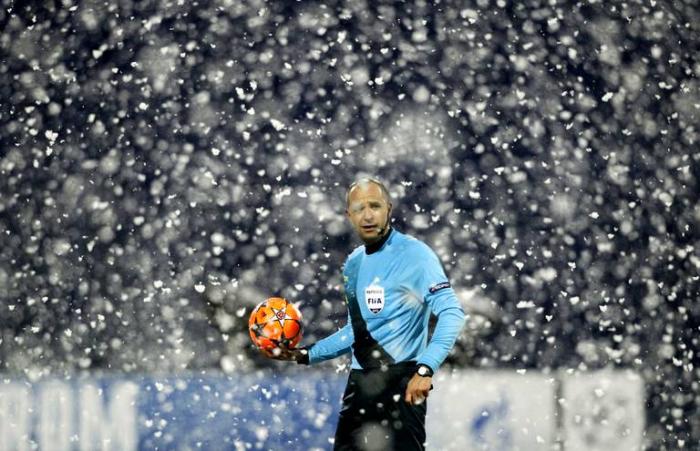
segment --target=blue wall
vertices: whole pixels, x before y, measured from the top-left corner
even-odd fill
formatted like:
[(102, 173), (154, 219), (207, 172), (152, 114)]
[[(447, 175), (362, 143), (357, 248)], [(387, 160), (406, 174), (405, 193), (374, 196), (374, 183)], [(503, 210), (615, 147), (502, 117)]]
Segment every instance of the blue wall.
[(105, 438), (109, 440), (106, 449), (174, 450), (191, 449), (224, 450), (241, 448), (273, 450), (306, 449), (329, 449), (335, 428), (341, 395), (347, 375), (328, 372), (308, 371), (294, 376), (264, 372), (235, 376), (205, 376), (121, 378), (114, 377), (67, 380), (47, 380), (32, 384), (21, 380), (0, 380), (0, 450), (29, 449), (98, 449)]

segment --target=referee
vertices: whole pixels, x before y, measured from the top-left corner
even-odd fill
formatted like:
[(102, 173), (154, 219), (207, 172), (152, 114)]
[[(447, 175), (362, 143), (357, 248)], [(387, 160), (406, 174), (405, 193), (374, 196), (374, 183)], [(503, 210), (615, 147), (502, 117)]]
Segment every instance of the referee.
[[(364, 245), (355, 249), (346, 260), (343, 271), (344, 287), (349, 317), (348, 324), (333, 334), (305, 348), (293, 350), (279, 349), (266, 353), (269, 357), (282, 360), (294, 360), (299, 363), (312, 364), (352, 352), (352, 368), (344, 394), (334, 441), (334, 450), (363, 450), (367, 449), (424, 450), (426, 438), (425, 425), (426, 399), (432, 386), (432, 377), (451, 350), (465, 320), (465, 316), (438, 258), (426, 244), (390, 227), (392, 205), (388, 190), (379, 180), (365, 178), (351, 184), (346, 196), (346, 214)], [(438, 318), (432, 337), (428, 341), (428, 324), (431, 311)]]

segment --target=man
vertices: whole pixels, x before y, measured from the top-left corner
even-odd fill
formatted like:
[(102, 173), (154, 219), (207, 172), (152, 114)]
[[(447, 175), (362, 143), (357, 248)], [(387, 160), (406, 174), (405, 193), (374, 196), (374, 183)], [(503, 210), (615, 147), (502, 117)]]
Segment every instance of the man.
[[(432, 377), (449, 353), (464, 323), (465, 315), (435, 253), (425, 244), (392, 228), (390, 222), (392, 207), (389, 192), (382, 183), (374, 179), (361, 179), (350, 186), (346, 196), (346, 214), (357, 234), (364, 243), (350, 254), (344, 266), (344, 285), (349, 314), (348, 324), (335, 333), (306, 348), (294, 350), (278, 349), (267, 355), (273, 358), (311, 364), (337, 357), (352, 351), (352, 368), (344, 395), (335, 437), (334, 450), (376, 449), (423, 450), (426, 438), (425, 426), (426, 400), (432, 387)], [(431, 311), (438, 317), (432, 337), (428, 343), (428, 323)]]

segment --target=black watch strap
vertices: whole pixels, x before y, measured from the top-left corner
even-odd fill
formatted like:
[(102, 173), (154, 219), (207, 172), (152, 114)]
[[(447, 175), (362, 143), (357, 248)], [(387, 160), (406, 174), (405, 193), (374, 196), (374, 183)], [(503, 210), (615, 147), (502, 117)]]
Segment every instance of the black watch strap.
[(417, 367), (416, 372), (419, 376), (426, 377), (432, 377), (434, 373), (432, 369), (427, 365), (423, 364), (419, 364)]

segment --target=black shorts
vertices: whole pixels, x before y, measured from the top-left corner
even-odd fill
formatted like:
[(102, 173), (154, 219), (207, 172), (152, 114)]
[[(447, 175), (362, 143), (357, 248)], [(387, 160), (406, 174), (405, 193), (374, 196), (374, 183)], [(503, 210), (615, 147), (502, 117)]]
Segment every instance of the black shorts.
[(351, 370), (344, 395), (335, 436), (334, 451), (359, 450), (365, 451), (376, 450), (424, 450), (426, 441), (425, 422), (427, 402), (416, 405), (405, 403), (405, 392), (408, 383), (415, 373), (416, 366), (415, 362), (404, 362), (388, 366), (387, 370)]

